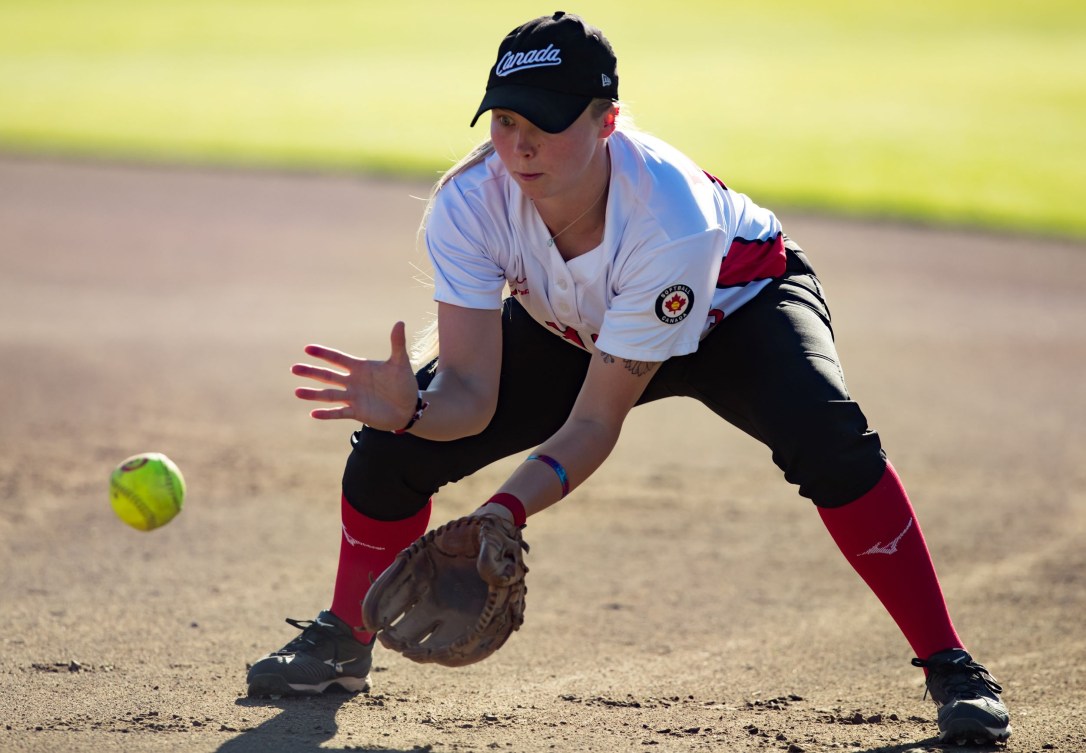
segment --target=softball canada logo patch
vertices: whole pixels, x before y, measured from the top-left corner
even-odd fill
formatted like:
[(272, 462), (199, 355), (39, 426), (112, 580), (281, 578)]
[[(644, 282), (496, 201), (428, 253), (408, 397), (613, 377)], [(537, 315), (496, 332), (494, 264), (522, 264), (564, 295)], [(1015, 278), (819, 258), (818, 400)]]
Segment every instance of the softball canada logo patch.
[(686, 319), (693, 304), (694, 298), (692, 289), (685, 285), (677, 284), (665, 288), (656, 299), (655, 312), (658, 318), (666, 324), (674, 324)]

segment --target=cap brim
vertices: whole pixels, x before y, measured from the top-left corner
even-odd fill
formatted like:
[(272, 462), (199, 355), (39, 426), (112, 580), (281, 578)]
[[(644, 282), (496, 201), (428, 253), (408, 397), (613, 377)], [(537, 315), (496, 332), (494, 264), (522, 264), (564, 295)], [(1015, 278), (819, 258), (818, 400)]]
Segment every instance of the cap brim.
[(542, 130), (549, 133), (559, 133), (570, 127), (584, 111), (591, 101), (593, 97), (567, 94), (534, 87), (514, 85), (506, 85), (491, 88), (487, 91), (475, 116), (471, 122), (472, 127), (484, 112), (493, 109), (507, 109), (524, 117)]

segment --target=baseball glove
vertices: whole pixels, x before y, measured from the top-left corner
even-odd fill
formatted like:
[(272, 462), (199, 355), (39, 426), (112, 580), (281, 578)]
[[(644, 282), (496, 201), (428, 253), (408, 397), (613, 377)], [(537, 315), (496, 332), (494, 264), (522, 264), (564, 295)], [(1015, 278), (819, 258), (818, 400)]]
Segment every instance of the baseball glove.
[(526, 594), (524, 554), (528, 549), (519, 529), (512, 523), (493, 515), (462, 517), (431, 531), (406, 548), (373, 583), (363, 602), (363, 620), (366, 630), (376, 633), (381, 644), (416, 662), (456, 667), (475, 663), (491, 655), (522, 625)]

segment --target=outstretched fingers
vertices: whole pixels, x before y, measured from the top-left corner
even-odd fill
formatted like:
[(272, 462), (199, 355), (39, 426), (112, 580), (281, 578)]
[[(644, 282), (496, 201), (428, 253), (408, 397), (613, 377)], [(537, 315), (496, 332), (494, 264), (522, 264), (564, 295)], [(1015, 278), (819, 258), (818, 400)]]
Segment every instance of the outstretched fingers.
[(315, 419), (325, 420), (332, 419), (351, 419), (355, 417), (350, 406), (342, 406), (334, 408), (321, 408), (310, 410), (310, 416)]
[(337, 389), (320, 389), (304, 387), (299, 387), (295, 389), (295, 396), (301, 399), (320, 402), (347, 402), (348, 398), (346, 390)]
[[(338, 371), (330, 368), (302, 363), (297, 363), (291, 366), (291, 374), (326, 384), (344, 388), (350, 383), (352, 373), (363, 361), (340, 351), (311, 343), (304, 348), (306, 354), (340, 367), (346, 371)], [(346, 402), (348, 392), (344, 389), (319, 389), (302, 387), (295, 390), (295, 395), (303, 399), (330, 402)]]
[(292, 366), (290, 371), (294, 375), (312, 379), (319, 382), (341, 386), (345, 385), (350, 376), (349, 374), (321, 367), (314, 366), (299, 363)]
[[(347, 389), (343, 389), (348, 383), (351, 374), (322, 367), (299, 363), (291, 367), (292, 374), (326, 384), (335, 385), (337, 388), (325, 388), (297, 387), (294, 392), (295, 396), (304, 400), (333, 403), (348, 403)], [(305, 348), (305, 352), (309, 355), (349, 368), (349, 363), (356, 360), (346, 354), (316, 345), (310, 345)], [(316, 409), (310, 413), (315, 418), (331, 418), (344, 417), (348, 409), (345, 405), (337, 408)]]
[(304, 350), (307, 355), (326, 361), (349, 371), (354, 366), (361, 360), (344, 352), (316, 344), (311, 344), (306, 346)]

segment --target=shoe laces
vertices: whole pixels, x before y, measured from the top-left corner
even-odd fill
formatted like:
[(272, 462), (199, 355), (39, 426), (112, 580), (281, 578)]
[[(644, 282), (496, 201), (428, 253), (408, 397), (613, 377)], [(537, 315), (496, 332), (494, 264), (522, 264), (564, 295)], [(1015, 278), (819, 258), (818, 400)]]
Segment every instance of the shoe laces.
[(319, 645), (329, 638), (330, 627), (315, 620), (299, 620), (291, 618), (285, 618), (285, 622), (303, 631), (281, 649), (275, 652), (275, 655), (287, 655), (296, 653), (301, 650)]
[(972, 660), (966, 653), (961, 660), (924, 660), (917, 658), (912, 659), (912, 665), (928, 670), (925, 695), (927, 697), (933, 685), (941, 689), (946, 699), (960, 699), (979, 698), (987, 694), (982, 691), (997, 695), (1003, 693), (1003, 688), (984, 666)]

